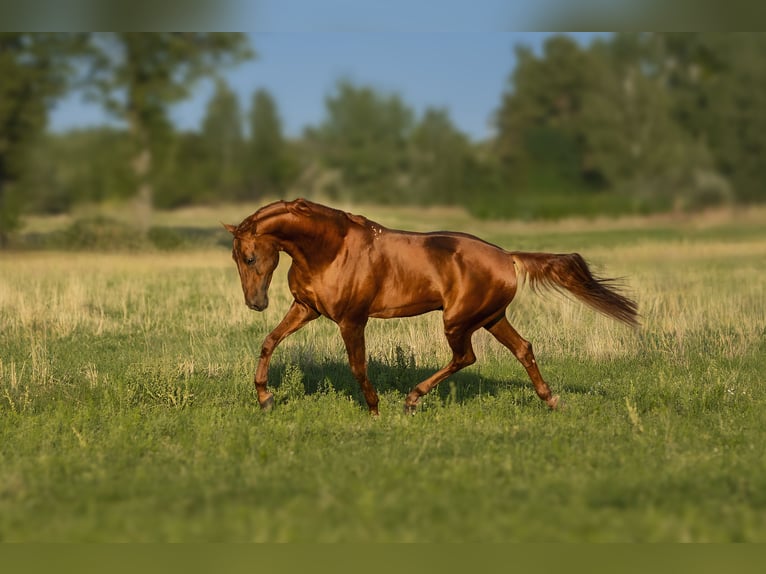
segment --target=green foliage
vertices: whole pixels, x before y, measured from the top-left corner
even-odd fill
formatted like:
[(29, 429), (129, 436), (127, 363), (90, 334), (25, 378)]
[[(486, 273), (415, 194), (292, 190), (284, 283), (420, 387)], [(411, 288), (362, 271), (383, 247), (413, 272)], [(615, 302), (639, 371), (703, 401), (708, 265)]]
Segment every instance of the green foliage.
[[(163, 132), (162, 153), (154, 163), (155, 192), (154, 205), (164, 209), (193, 204), (209, 204), (222, 201), (251, 199), (263, 193), (279, 195), (296, 175), (298, 159), (294, 148), (282, 139), (281, 132), (274, 132), (271, 139), (256, 135), (246, 138), (242, 131), (242, 114), (235, 94), (223, 82), (219, 82), (203, 120), (203, 129), (199, 132)], [(130, 133), (118, 128), (92, 128), (59, 134), (46, 134), (40, 137), (29, 153), (25, 171), (18, 184), (18, 194), (25, 196), (28, 210), (44, 213), (65, 212), (80, 204), (127, 200), (135, 195), (135, 177), (130, 163), (135, 151)], [(253, 173), (261, 168), (270, 182), (259, 187), (253, 184)], [(262, 138), (257, 144), (252, 138)]]
[(135, 228), (123, 223), (104, 217), (78, 219), (60, 234), (54, 235), (54, 244), (62, 248), (73, 249), (109, 251), (122, 250), (133, 250), (142, 247), (144, 243), (144, 238), (137, 234)]
[[(627, 214), (646, 214), (671, 211), (673, 205), (657, 200), (642, 199), (640, 195), (634, 196), (603, 191), (585, 190), (573, 187), (571, 182), (558, 180), (559, 187), (554, 191), (535, 193), (493, 188), (489, 187), (474, 196), (467, 206), (470, 213), (483, 219), (510, 218), (530, 221), (537, 220), (554, 220), (569, 217), (578, 217), (617, 216)], [(551, 185), (549, 180), (540, 185)]]
[(58, 213), (68, 211), (79, 204), (129, 198), (134, 192), (132, 175), (129, 163), (132, 151), (130, 139), (124, 131), (112, 128), (92, 128), (60, 134), (49, 133), (39, 138), (28, 156), (27, 167), (19, 184), (26, 198), (27, 209), (42, 213)]
[(19, 226), (19, 215), (22, 209), (23, 203), (23, 195), (19, 193), (18, 186), (10, 182), (5, 182), (0, 185), (0, 247), (5, 247), (8, 241), (8, 234)]
[(511, 89), (504, 95), (496, 119), (498, 130), (495, 145), (495, 151), (510, 187), (519, 193), (556, 192), (564, 183), (565, 188), (579, 187), (579, 181), (588, 176), (584, 135), (580, 120), (587, 91), (593, 83), (593, 67), (590, 54), (570, 38), (563, 36), (554, 36), (545, 43), (543, 55), (538, 58), (527, 48), (516, 48), (517, 64), (510, 81)]
[(294, 401), (304, 397), (306, 393), (304, 383), (304, 375), (300, 367), (294, 364), (286, 364), (282, 375), (280, 384), (276, 388), (276, 399), (282, 402)]
[(244, 151), (244, 136), (242, 130), (243, 116), (237, 96), (224, 82), (219, 80), (216, 85), (216, 91), (208, 104), (206, 113), (203, 119), (201, 135), (204, 143), (207, 162), (213, 169), (212, 178), (207, 182), (212, 193), (218, 192), (224, 197), (236, 197), (236, 190), (242, 186), (241, 164)]
[(357, 86), (345, 81), (339, 83), (334, 94), (326, 100), (326, 117), (319, 129), (305, 134), (315, 154), (337, 177), (328, 177), (318, 193), (334, 199), (344, 198), (361, 202), (428, 204), (462, 204), (477, 189), (486, 186), (489, 167), (481, 158), (466, 136), (454, 127), (447, 110), (428, 108), (420, 118), (395, 95), (384, 94), (369, 86)]
[(223, 195), (222, 191), (211, 184), (217, 180), (216, 176), (220, 174), (214, 161), (217, 154), (209, 154), (209, 148), (201, 134), (194, 132), (182, 132), (175, 135), (167, 172), (163, 176), (158, 182), (154, 203), (157, 208), (174, 208), (195, 203), (205, 203), (220, 199)]
[[(699, 179), (712, 172), (712, 162), (707, 148), (699, 143), (674, 120), (672, 114), (673, 94), (664, 87), (665, 78), (661, 72), (650, 73), (641, 69), (645, 62), (637, 57), (625, 58), (624, 53), (633, 54), (630, 50), (619, 50), (622, 42), (628, 42), (632, 39), (618, 36), (610, 50), (601, 49), (593, 51), (600, 56), (593, 65), (601, 66), (596, 70), (597, 81), (595, 88), (588, 92), (581, 120), (586, 138), (589, 167), (610, 189), (630, 195), (638, 201), (679, 206), (696, 200)], [(724, 194), (717, 198), (711, 198), (711, 203), (723, 203), (729, 198)]]
[[(244, 35), (239, 33), (109, 33), (95, 35), (92, 39), (97, 58), (93, 62), (92, 78), (93, 95), (99, 98), (107, 108), (137, 130), (150, 129), (155, 122), (164, 120), (167, 105), (184, 99), (189, 96), (193, 83), (203, 77), (214, 76), (219, 67), (232, 65), (254, 55)], [(127, 92), (124, 97), (119, 94), (123, 91)]]
[[(764, 85), (766, 74), (763, 65), (763, 58), (766, 53), (766, 37), (761, 33), (736, 34), (730, 33), (695, 34), (688, 38), (674, 36), (673, 53), (678, 58), (677, 89), (685, 95), (676, 108), (676, 114), (684, 120), (686, 129), (700, 137), (709, 148), (719, 173), (731, 181), (733, 192), (738, 199), (745, 202), (763, 201), (766, 196), (763, 183), (766, 178), (766, 167), (762, 161), (763, 151), (766, 147), (766, 95), (754, 86)], [(684, 42), (692, 45), (684, 51)], [(695, 99), (689, 103), (691, 90)]]
[[(584, 48), (564, 36), (549, 39), (540, 57), (525, 49), (518, 50), (518, 62), (496, 119), (498, 131), (494, 152), (503, 169), (510, 193), (524, 197), (506, 203), (530, 202), (555, 203), (557, 198), (587, 190), (608, 190), (614, 197), (605, 197), (607, 206), (622, 202), (625, 210), (697, 209), (730, 202), (764, 200), (762, 165), (755, 150), (766, 144), (761, 126), (765, 117), (760, 91), (750, 89), (762, 80), (763, 67), (759, 65), (766, 48), (761, 34), (650, 34), (622, 33)], [(496, 215), (513, 213), (501, 208)], [(577, 199), (561, 203), (562, 209)]]
[(110, 217), (100, 216), (76, 218), (68, 227), (45, 234), (34, 234), (19, 241), (16, 246), (39, 249), (53, 249), (73, 251), (115, 252), (178, 251), (213, 243), (208, 234), (186, 230), (164, 227), (151, 227), (146, 234), (139, 233), (133, 225)]
[(173, 151), (168, 159), (167, 168), (160, 181), (157, 191), (156, 206), (167, 208), (193, 203), (209, 203), (230, 199), (240, 199), (246, 197), (246, 184), (244, 180), (243, 165), (245, 154), (245, 142), (242, 126), (243, 116), (237, 96), (222, 80), (217, 80), (214, 94), (208, 103), (200, 132), (187, 132), (176, 134), (172, 145)]
[(186, 204), (246, 200), (264, 196), (280, 196), (297, 174), (297, 161), (295, 152), (284, 138), (275, 102), (268, 92), (260, 90), (255, 93), (249, 113), (250, 125), (250, 137), (245, 137), (242, 130), (243, 115), (236, 94), (222, 81), (218, 81), (216, 91), (208, 104), (201, 131), (180, 133), (175, 136), (174, 148), (167, 171), (159, 185), (156, 202), (159, 207), (175, 207)]
[(342, 189), (326, 190), (329, 195), (344, 195), (349, 199), (387, 203), (407, 202), (411, 193), (402, 176), (407, 172), (409, 158), (408, 142), (413, 126), (413, 111), (396, 95), (382, 94), (371, 88), (357, 86), (347, 81), (340, 81), (336, 87), (335, 92), (326, 99), (327, 116), (316, 134), (322, 158), (328, 167), (339, 170), (342, 175)]
[[(96, 55), (91, 73), (93, 93), (113, 114), (127, 123), (133, 146), (132, 168), (136, 183), (138, 200), (143, 207), (138, 223), (144, 230), (148, 230), (150, 212), (154, 202), (154, 187), (161, 175), (165, 162), (163, 155), (169, 148), (170, 130), (167, 114), (168, 106), (187, 97), (194, 82), (201, 78), (215, 75), (218, 67), (233, 64), (253, 55), (243, 34), (239, 33), (111, 33), (92, 36)], [(220, 167), (217, 177), (228, 177), (225, 167)], [(227, 147), (221, 154), (230, 153)]]
[(284, 138), (281, 121), (275, 100), (267, 90), (259, 89), (253, 95), (249, 116), (250, 136), (246, 158), (243, 166), (248, 187), (253, 190), (247, 194), (251, 197), (274, 196), (281, 195), (296, 175), (297, 165)]
[(56, 98), (66, 90), (71, 79), (70, 59), (82, 52), (82, 36), (77, 34), (39, 34), (2, 32), (0, 36), (0, 146), (0, 248), (6, 242), (7, 234), (16, 227), (23, 196), (16, 185), (25, 172), (25, 164), (31, 146), (38, 140), (46, 125), (48, 109)]
[(424, 204), (434, 203), (439, 204), (458, 204), (462, 202), (465, 194), (475, 182), (471, 180), (471, 169), (476, 160), (467, 138), (454, 127), (446, 110), (428, 108), (417, 124), (410, 138), (412, 186), (416, 193), (415, 201)]

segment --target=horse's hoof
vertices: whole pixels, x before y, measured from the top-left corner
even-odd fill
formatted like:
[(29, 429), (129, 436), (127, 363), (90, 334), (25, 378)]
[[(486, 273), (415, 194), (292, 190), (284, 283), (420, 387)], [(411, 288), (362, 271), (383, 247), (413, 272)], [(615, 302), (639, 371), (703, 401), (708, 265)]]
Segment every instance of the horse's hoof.
[(563, 405), (564, 404), (560, 404), (560, 399), (559, 395), (555, 395), (548, 399), (547, 403), (550, 409), (553, 410), (559, 410)]
[(262, 411), (266, 412), (271, 411), (274, 405), (274, 396), (271, 394), (269, 394), (268, 398), (265, 400), (261, 402), (259, 401), (260, 406)]
[(404, 414), (407, 415), (414, 415), (417, 409), (417, 405), (415, 404), (411, 404), (405, 403), (404, 408)]

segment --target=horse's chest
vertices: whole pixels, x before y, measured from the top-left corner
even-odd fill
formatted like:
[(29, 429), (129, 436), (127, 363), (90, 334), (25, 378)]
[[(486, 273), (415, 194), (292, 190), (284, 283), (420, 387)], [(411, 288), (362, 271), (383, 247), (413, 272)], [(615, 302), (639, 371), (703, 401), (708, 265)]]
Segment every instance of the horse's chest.
[(291, 293), (296, 300), (306, 303), (318, 310), (317, 304), (318, 300), (316, 291), (311, 280), (302, 273), (295, 271), (294, 268), (290, 270), (288, 277), (288, 282)]
[(365, 303), (368, 298), (359, 293), (352, 276), (343, 277), (332, 269), (327, 269), (322, 273), (307, 274), (299, 271), (291, 271), (288, 278), (290, 289), (295, 299), (309, 305), (323, 315), (334, 320), (342, 319), (347, 313)]

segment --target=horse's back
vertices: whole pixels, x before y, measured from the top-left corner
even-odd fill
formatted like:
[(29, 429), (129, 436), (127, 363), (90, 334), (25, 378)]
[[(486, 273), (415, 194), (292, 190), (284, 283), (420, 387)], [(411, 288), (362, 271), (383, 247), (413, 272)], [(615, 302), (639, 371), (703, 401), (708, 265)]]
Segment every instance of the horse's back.
[(402, 232), (390, 235), (392, 250), (405, 266), (419, 266), (424, 264), (437, 267), (442, 275), (451, 271), (461, 273), (470, 268), (475, 273), (493, 270), (497, 268), (507, 269), (510, 263), (507, 252), (501, 248), (472, 235), (457, 232), (440, 231), (428, 233), (414, 233)]
[(515, 291), (515, 277), (508, 254), (498, 247), (466, 234), (449, 232), (415, 233), (387, 231), (374, 240), (374, 254), (370, 262), (372, 273), (378, 283), (377, 288), (378, 293), (372, 307), (372, 316), (382, 317), (408, 316), (444, 308), (469, 294), (474, 297), (477, 293), (497, 293), (500, 298), (512, 298)]

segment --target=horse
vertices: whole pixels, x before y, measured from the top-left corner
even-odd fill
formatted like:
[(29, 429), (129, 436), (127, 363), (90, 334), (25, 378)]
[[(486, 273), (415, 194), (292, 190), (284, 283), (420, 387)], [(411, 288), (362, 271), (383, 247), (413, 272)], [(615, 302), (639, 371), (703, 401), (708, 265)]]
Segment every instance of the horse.
[(369, 219), (299, 198), (293, 201), (276, 201), (261, 208), (237, 225), (222, 224), (232, 235), (232, 257), (237, 266), (246, 305), (256, 311), (263, 311), (269, 305), (268, 290), (282, 250), (293, 259), (287, 278), (293, 300), (284, 318), (264, 339), (254, 379), (258, 401), (263, 411), (273, 408), (274, 396), (267, 388), (268, 368), (274, 350), (284, 339), (321, 315), (338, 324), (352, 373), (359, 384), (371, 414), (378, 415), (378, 396), (366, 373), (365, 328), (369, 318), (392, 318), (416, 316), (431, 311), (442, 310), (444, 333), (453, 357), (447, 365), (413, 387), (405, 398), (405, 412), (414, 413), (420, 398), (450, 376), (476, 361), (470, 338), (480, 328), (486, 329), (520, 361), (534, 386), (537, 395), (551, 410), (559, 407), (559, 395), (554, 395), (540, 373), (531, 345), (510, 324), (505, 313), (519, 286), (526, 281), (534, 291), (543, 288), (566, 291), (601, 313), (632, 326), (638, 326), (637, 303), (620, 293), (615, 280), (594, 276), (582, 255), (509, 251), (466, 233), (442, 231), (422, 233), (389, 229)]

